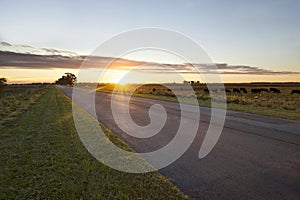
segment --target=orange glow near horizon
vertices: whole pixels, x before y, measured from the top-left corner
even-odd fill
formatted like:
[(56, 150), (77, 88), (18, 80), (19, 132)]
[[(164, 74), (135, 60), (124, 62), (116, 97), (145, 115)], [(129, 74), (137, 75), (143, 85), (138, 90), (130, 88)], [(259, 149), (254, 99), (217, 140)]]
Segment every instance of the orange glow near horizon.
[[(171, 83), (173, 82), (180, 83), (184, 80), (192, 80), (197, 81), (204, 82), (199, 75), (187, 74), (180, 76), (171, 74), (161, 73), (153, 74), (155, 73), (146, 73), (135, 71), (118, 70), (112, 69), (114, 70), (108, 70), (103, 74), (102, 78), (98, 82), (127, 84), (125, 83)], [(0, 76), (7, 78), (9, 84), (13, 83), (17, 83), (21, 84), (23, 83), (42, 82), (53, 82), (59, 78), (67, 72), (74, 73), (77, 77), (79, 70), (72, 69), (56, 69), (46, 70), (24, 69), (0, 69)], [(300, 82), (300, 74), (280, 75), (281, 74), (271, 75), (258, 75), (222, 74), (221, 77), (224, 83), (259, 82)], [(79, 80), (79, 82), (96, 82), (98, 81), (90, 80), (87, 76), (83, 79)]]

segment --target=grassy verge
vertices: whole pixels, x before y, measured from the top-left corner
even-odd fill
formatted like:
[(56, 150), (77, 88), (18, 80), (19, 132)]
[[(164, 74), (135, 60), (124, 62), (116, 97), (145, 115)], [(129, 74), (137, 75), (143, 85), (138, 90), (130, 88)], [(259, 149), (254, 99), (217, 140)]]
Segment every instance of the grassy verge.
[[(294, 88), (282, 88), (282, 94), (265, 93), (257, 95), (254, 95), (249, 92), (248, 94), (227, 94), (227, 109), (230, 110), (250, 113), (263, 115), (267, 116), (283, 118), (287, 119), (300, 120), (300, 112), (299, 108), (300, 102), (300, 95), (290, 95), (290, 90)], [(168, 94), (166, 90), (157, 86), (142, 86), (143, 89), (142, 92), (134, 92), (133, 95), (134, 96), (152, 99), (174, 102), (178, 102), (176, 98), (172, 95)], [(208, 93), (203, 93), (202, 91), (197, 93), (198, 102), (199, 106), (211, 107), (210, 97)], [(112, 93), (115, 85), (107, 85), (97, 89), (98, 92)], [(188, 97), (183, 98), (183, 103), (189, 104), (193, 101)], [(127, 95), (132, 88), (128, 87), (124, 94)], [(183, 97), (185, 91), (183, 88), (182, 93)], [(153, 92), (153, 88), (157, 88), (155, 92)], [(248, 87), (248, 91), (251, 91)], [(156, 92), (159, 91), (164, 91), (162, 92)]]
[[(157, 172), (142, 174), (132, 174), (120, 172), (112, 169), (102, 164), (92, 157), (83, 146), (76, 132), (72, 118), (71, 105), (70, 100), (66, 97), (55, 87), (51, 87), (29, 110), (20, 117), (15, 119), (9, 128), (5, 126), (0, 127), (0, 197), (3, 199), (183, 199), (188, 198), (183, 194), (168, 180)], [(125, 145), (114, 136), (106, 129), (106, 134), (110, 135), (113, 139), (115, 144), (119, 142), (121, 146)]]
[(14, 88), (9, 88), (10, 91), (5, 93), (1, 93), (0, 100), (0, 127), (5, 126), (6, 126), (18, 117), (33, 105), (41, 96), (46, 90), (47, 89), (46, 85), (41, 87), (21, 87), (16, 89)]
[[(244, 112), (255, 114), (258, 114), (267, 116), (276, 117), (295, 120), (300, 120), (300, 115), (299, 111), (289, 110), (283, 109), (279, 107), (279, 108), (262, 107), (254, 105), (244, 105), (231, 103), (227, 103), (227, 108), (228, 110)], [(153, 99), (168, 101), (173, 102), (178, 102), (176, 98), (174, 97), (160, 95), (142, 94), (134, 94), (134, 96)], [(208, 100), (204, 100), (198, 99), (199, 106), (210, 107), (211, 107), (210, 101)], [(185, 98), (187, 99), (183, 102), (189, 104), (189, 98)]]
[[(299, 84), (291, 84), (285, 83), (283, 84), (225, 84), (227, 92), (226, 93), (227, 109), (229, 110), (238, 111), (269, 116), (296, 120), (300, 120), (300, 95), (296, 94), (292, 95), (290, 91), (299, 89)], [(126, 84), (126, 85), (102, 83), (98, 85), (97, 91), (110, 93), (114, 91), (123, 94), (127, 95), (132, 93), (135, 96), (154, 99), (163, 100), (165, 101), (178, 102), (173, 92), (174, 91), (183, 98), (183, 102), (188, 104), (192, 103), (190, 96), (189, 87), (192, 87), (198, 100), (198, 104), (201, 106), (210, 107), (211, 103), (210, 101), (213, 96), (216, 99), (221, 98), (218, 84), (212, 85), (210, 89), (211, 94), (207, 92), (207, 87), (203, 84), (198, 84), (189, 86), (182, 84), (167, 84), (167, 87), (159, 84)], [(270, 92), (265, 92), (255, 93), (251, 90), (256, 88), (263, 88)], [(274, 93), (269, 91), (273, 87), (281, 92), (279, 93)], [(240, 90), (242, 87), (246, 92)], [(239, 92), (234, 92), (235, 89)]]

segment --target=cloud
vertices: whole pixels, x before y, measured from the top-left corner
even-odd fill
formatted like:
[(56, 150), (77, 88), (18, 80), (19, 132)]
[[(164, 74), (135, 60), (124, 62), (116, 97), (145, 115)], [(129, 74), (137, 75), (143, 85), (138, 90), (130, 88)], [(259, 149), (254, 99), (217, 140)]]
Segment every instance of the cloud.
[[(32, 53), (39, 51), (32, 47), (27, 45), (23, 48), (32, 49), (32, 51), (18, 52), (6, 51), (0, 50), (0, 69), (7, 69), (11, 68), (20, 69), (53, 69), (58, 68), (75, 69), (79, 69), (82, 63), (85, 62), (85, 67), (90, 68), (106, 68), (107, 63), (111, 63), (108, 69), (125, 70), (133, 70), (146, 73), (159, 73), (172, 74), (176, 73), (189, 74), (195, 74), (199, 73), (206, 74), (214, 74), (218, 73), (223, 74), (237, 74), (260, 75), (277, 75), (300, 74), (300, 72), (284, 71), (275, 71), (244, 65), (229, 65), (225, 63), (215, 64), (198, 64), (200, 63), (193, 64), (189, 63), (177, 64), (173, 64), (150, 62), (137, 61), (119, 58), (92, 56), (80, 56), (73, 52), (44, 48), (42, 50), (47, 53), (40, 54)], [(1, 42), (2, 48), (4, 44), (8, 47), (14, 46), (8, 43)]]
[[(179, 64), (173, 64), (151, 63), (145, 63), (144, 66), (140, 66), (137, 70), (137, 71), (141, 71), (153, 73), (164, 73), (171, 74), (175, 73), (190, 74), (196, 74), (200, 73), (205, 74), (236, 74), (267, 75), (275, 75), (279, 74), (281, 75), (296, 74), (300, 74), (300, 72), (286, 71), (275, 71), (254, 67), (243, 65), (229, 65), (225, 63), (219, 64), (193, 64), (189, 63)], [(122, 69), (126, 70), (130, 70), (129, 66)]]
[(9, 43), (5, 42), (1, 42), (0, 44), (3, 46), (13, 46)]
[(42, 55), (30, 54), (18, 53), (14, 52), (0, 51), (0, 68), (4, 68), (9, 69), (7, 68), (24, 69), (47, 69), (62, 68), (75, 69), (79, 69), (83, 61), (85, 61), (85, 66), (88, 68), (105, 68), (108, 62), (112, 64), (108, 67), (111, 69), (121, 69), (126, 67), (126, 69), (135, 66), (142, 65), (146, 62), (133, 61), (125, 59), (118, 58), (104, 57), (97, 57), (75, 56), (49, 55)]
[(44, 55), (26, 54), (16, 53), (14, 52), (0, 51), (0, 64), (1, 68), (11, 68), (32, 69), (41, 69), (62, 68), (77, 68), (81, 65), (81, 61), (70, 57), (57, 55)]
[(71, 51), (59, 50), (51, 48), (39, 48), (28, 45), (23, 45), (25, 44), (20, 45), (12, 44), (2, 41), (4, 42), (0, 42), (0, 50), (3, 51), (13, 52), (18, 53), (27, 54), (46, 55), (53, 55), (72, 56), (78, 56), (78, 54), (74, 52)]

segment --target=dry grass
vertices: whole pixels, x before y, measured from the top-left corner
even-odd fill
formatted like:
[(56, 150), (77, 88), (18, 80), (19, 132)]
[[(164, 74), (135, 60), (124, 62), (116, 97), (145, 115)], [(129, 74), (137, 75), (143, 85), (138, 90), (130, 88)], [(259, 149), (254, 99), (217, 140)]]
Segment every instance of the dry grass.
[[(300, 120), (300, 94), (295, 94), (291, 95), (291, 91), (294, 89), (299, 89), (300, 85), (281, 85), (277, 86), (271, 85), (240, 85), (225, 85), (226, 89), (230, 90), (231, 92), (226, 92), (227, 109), (241, 111), (272, 116)], [(144, 85), (132, 84), (125, 85), (107, 84), (99, 84), (97, 91), (106, 92), (112, 92), (116, 87), (116, 91), (120, 93), (127, 94), (133, 93), (134, 96), (139, 96), (148, 98), (152, 98), (170, 101), (176, 101), (176, 97), (172, 91), (176, 90), (178, 94), (186, 99), (185, 103), (189, 103), (190, 93), (187, 86), (182, 84), (167, 84), (168, 88), (165, 87), (158, 84), (148, 84)], [(217, 89), (218, 85), (213, 86), (210, 93), (204, 91), (207, 87), (204, 85), (193, 85), (193, 88), (198, 100), (200, 106), (211, 106), (212, 95), (214, 99), (219, 99)], [(256, 93), (251, 92), (251, 88), (271, 88), (275, 87), (281, 91), (281, 93), (266, 92)], [(247, 89), (247, 93), (242, 92), (238, 93), (233, 91), (234, 88), (238, 89), (243, 88)]]

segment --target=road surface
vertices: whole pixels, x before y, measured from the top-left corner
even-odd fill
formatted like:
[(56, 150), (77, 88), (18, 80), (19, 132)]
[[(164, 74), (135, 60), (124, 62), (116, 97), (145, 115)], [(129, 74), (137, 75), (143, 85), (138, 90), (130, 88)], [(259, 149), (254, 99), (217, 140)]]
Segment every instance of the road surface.
[[(299, 199), (300, 193), (300, 121), (296, 121), (238, 112), (231, 111), (227, 111), (225, 125), (220, 138), (218, 142), (211, 153), (203, 159), (198, 159), (198, 153), (210, 121), (210, 109), (205, 107), (201, 107), (200, 127), (194, 141), (187, 151), (175, 162), (169, 166), (160, 170), (160, 173), (170, 178), (183, 192), (196, 199)], [(161, 104), (166, 110), (168, 115), (166, 124), (160, 133), (150, 138), (146, 139), (135, 138), (124, 133), (118, 128), (113, 119), (110, 107), (110, 94), (98, 92), (95, 97), (96, 109), (98, 120), (138, 152), (148, 152), (163, 147), (173, 138), (177, 131), (180, 117), (180, 108), (176, 103), (136, 97), (132, 97), (130, 101), (130, 113), (135, 122), (141, 126), (146, 125), (150, 122), (148, 114), (149, 107), (154, 104)], [(60, 87), (63, 92), (72, 99), (72, 89), (67, 87)], [(85, 102), (76, 102), (87, 109)]]

